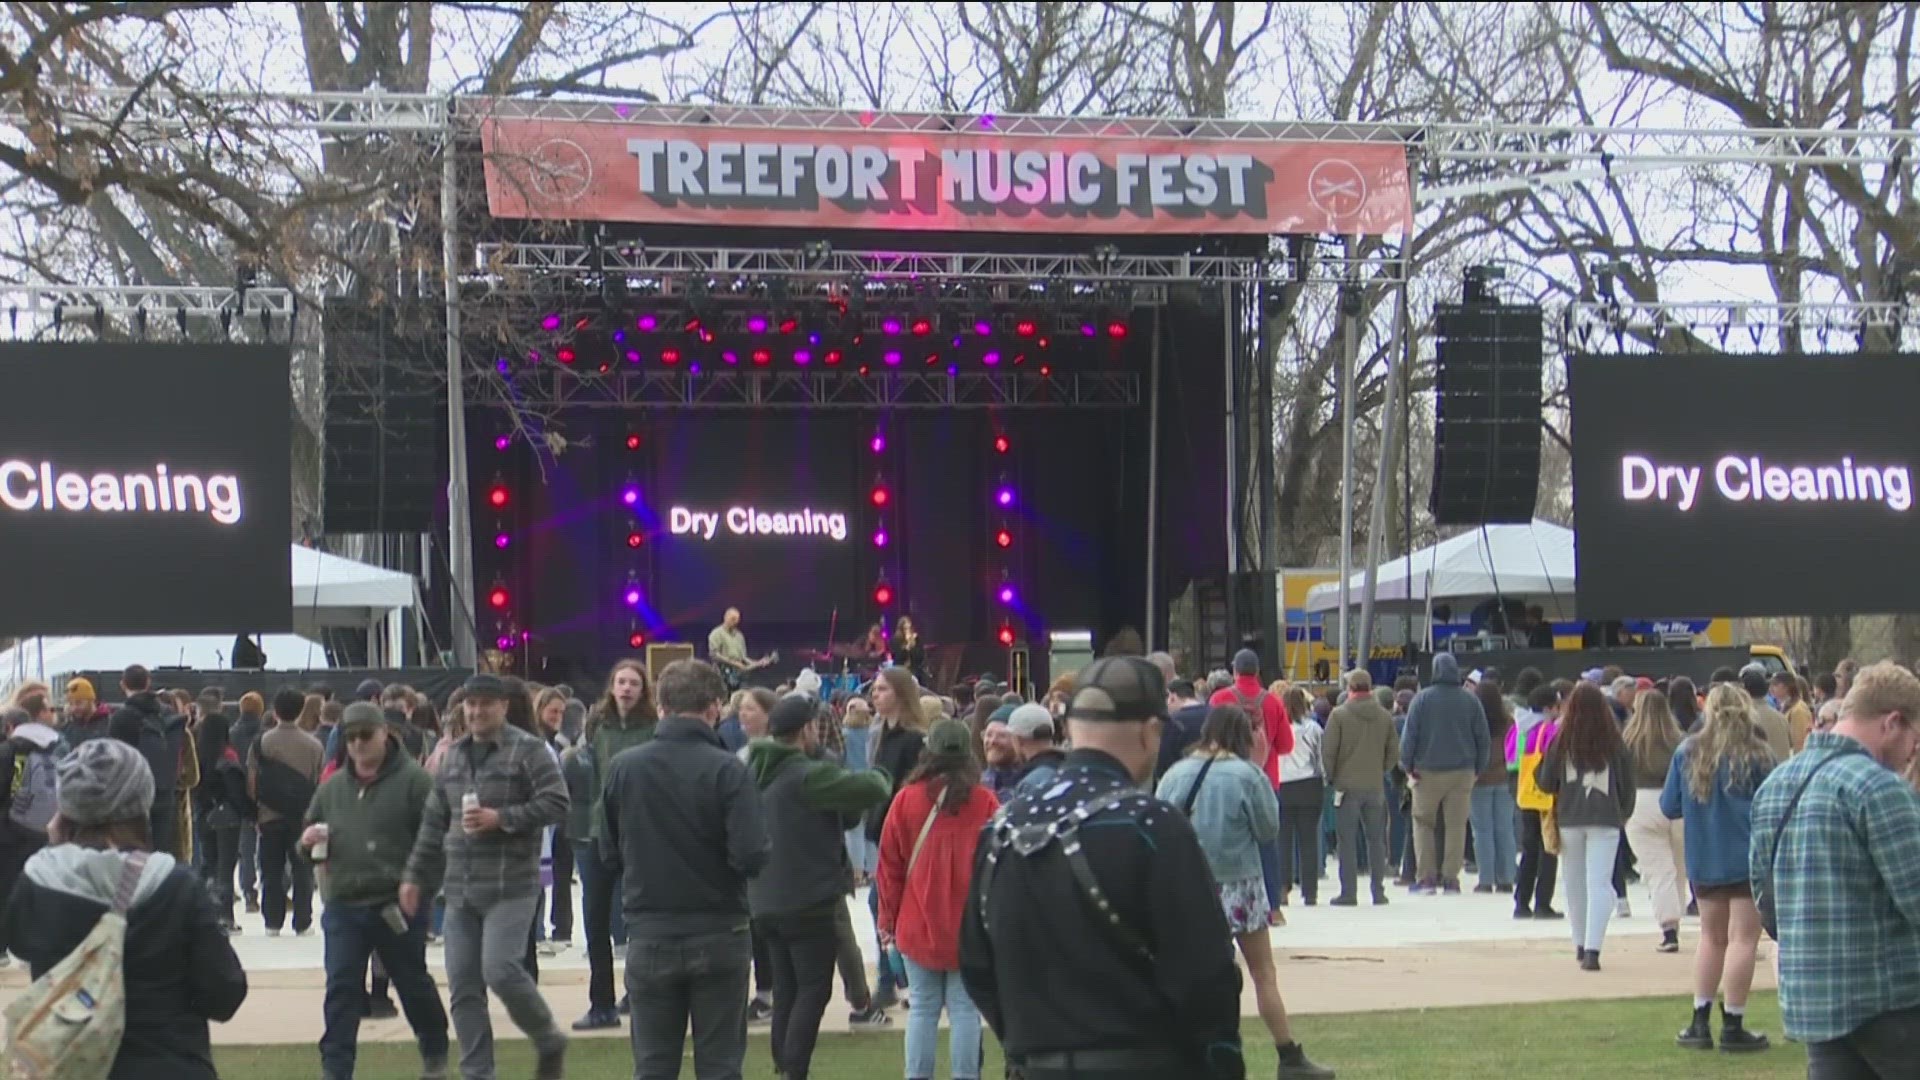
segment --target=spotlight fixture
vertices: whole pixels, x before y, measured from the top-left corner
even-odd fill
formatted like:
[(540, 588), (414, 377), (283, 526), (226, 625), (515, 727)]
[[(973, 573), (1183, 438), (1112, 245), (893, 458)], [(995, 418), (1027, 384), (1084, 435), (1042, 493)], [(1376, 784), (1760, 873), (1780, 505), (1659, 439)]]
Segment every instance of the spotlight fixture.
[(511, 539), (509, 534), (505, 532), (501, 532), (495, 535), (494, 542), (496, 549), (505, 549), (509, 547), (511, 543)]
[(628, 642), (629, 648), (638, 649), (644, 646), (645, 642), (645, 634), (637, 630), (635, 630), (629, 633)]
[(873, 534), (873, 543), (875, 547), (886, 547), (889, 541), (889, 535), (883, 526)]
[(510, 448), (511, 444), (511, 436), (507, 434), (503, 433), (496, 436), (494, 441), (494, 445), (497, 451), (504, 452)]
[(488, 498), (489, 504), (496, 509), (504, 509), (510, 501), (509, 491), (504, 482), (496, 481), (489, 493)]
[(886, 580), (883, 574), (873, 590), (873, 597), (876, 604), (882, 607), (890, 606), (894, 599), (894, 591), (892, 587)]
[(641, 446), (641, 436), (635, 432), (631, 432), (626, 435), (625, 442), (625, 446), (628, 451), (638, 451)]
[(1003, 526), (996, 532), (995, 541), (998, 547), (1002, 549), (1007, 549), (1012, 546), (1013, 540), (1011, 532)]
[(1015, 493), (1013, 487), (1008, 483), (1003, 476), (1000, 484), (996, 492), (995, 500), (997, 505), (1002, 508), (1008, 508), (1012, 506), (1015, 500)]
[(489, 592), (489, 605), (497, 610), (504, 610), (510, 604), (510, 595), (504, 584), (496, 583)]
[(1004, 434), (997, 434), (994, 439), (993, 446), (996, 453), (1005, 454), (1010, 451), (1010, 439)]
[(627, 534), (626, 541), (627, 546), (631, 549), (636, 549), (642, 546), (644, 538), (640, 532), (636, 531), (631, 531)]
[(998, 631), (997, 638), (1003, 646), (1011, 648), (1015, 642), (1015, 634), (1012, 626), (1008, 623), (1003, 622)]
[(640, 488), (636, 481), (630, 478), (624, 486), (621, 495), (622, 502), (629, 507), (636, 506), (640, 499)]

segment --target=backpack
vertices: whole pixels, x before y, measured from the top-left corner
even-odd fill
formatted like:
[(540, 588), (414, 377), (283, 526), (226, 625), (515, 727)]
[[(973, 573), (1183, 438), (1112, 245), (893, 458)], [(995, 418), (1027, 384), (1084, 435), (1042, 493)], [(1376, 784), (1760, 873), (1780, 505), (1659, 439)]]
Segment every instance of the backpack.
[(123, 970), (126, 918), (148, 857), (146, 852), (128, 853), (112, 905), (78, 946), (3, 1010), (8, 1027), (5, 1051), (6, 1075), (14, 1080), (106, 1080), (114, 1064), (124, 1032), (126, 1003)]
[(148, 763), (155, 785), (156, 794), (169, 794), (177, 788), (179, 769), (179, 755), (171, 746), (166, 729), (166, 717), (142, 717), (136, 747)]
[(298, 821), (302, 819), (311, 805), (316, 788), (316, 784), (290, 765), (261, 754), (258, 758), (256, 782), (256, 802), (289, 820)]
[(10, 821), (44, 836), (57, 808), (57, 778), (53, 751), (15, 744), (9, 789), (10, 795), (8, 817)]

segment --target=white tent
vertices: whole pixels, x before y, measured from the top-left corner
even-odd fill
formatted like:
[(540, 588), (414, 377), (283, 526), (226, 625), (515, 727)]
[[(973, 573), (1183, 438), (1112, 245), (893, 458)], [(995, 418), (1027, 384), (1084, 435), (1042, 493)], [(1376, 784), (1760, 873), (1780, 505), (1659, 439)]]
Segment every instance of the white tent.
[[(1435, 601), (1501, 596), (1532, 601), (1571, 600), (1575, 582), (1574, 538), (1570, 529), (1535, 519), (1529, 524), (1490, 525), (1470, 530), (1438, 544), (1382, 563), (1376, 576), (1376, 605), (1425, 605), (1430, 598)], [(1317, 585), (1307, 593), (1305, 605), (1308, 612), (1336, 611), (1340, 605), (1338, 581)], [(1349, 578), (1350, 604), (1356, 609), (1361, 606), (1366, 578), (1364, 570)]]
[(407, 573), (384, 569), (294, 544), (291, 549), (294, 627), (296, 633), (315, 637), (328, 628), (361, 628), (368, 634), (368, 662), (376, 666), (404, 664), (404, 622), (416, 602), (415, 580)]
[[(218, 670), (230, 666), (234, 635), (152, 635), (148, 636), (88, 636), (29, 638), (0, 653), (0, 695), (24, 681), (41, 680), (78, 671), (115, 671), (135, 663), (153, 667), (181, 667)], [(324, 649), (316, 642), (295, 634), (268, 634), (261, 639), (270, 664), (283, 668), (329, 668)]]

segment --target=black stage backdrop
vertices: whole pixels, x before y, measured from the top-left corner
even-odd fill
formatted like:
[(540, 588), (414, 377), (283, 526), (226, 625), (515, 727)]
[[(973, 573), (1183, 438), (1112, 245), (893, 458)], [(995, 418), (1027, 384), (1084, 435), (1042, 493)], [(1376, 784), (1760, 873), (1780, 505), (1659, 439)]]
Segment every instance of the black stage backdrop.
[(0, 631), (24, 634), (284, 631), (291, 629), (289, 351), (281, 346), (38, 343), (0, 346), (0, 601)]
[[(504, 456), (492, 447), (499, 419), (477, 409), (472, 444), (482, 639), (494, 636), (484, 598), (496, 571), (516, 585), (512, 620), (532, 634), (535, 670), (550, 677), (593, 678), (623, 654), (636, 624), (651, 641), (690, 640), (704, 656), (706, 635), (729, 605), (743, 610), (751, 651), (816, 649), (857, 639), (881, 613), (872, 595), (883, 565), (898, 595), (887, 616), (912, 615), (930, 644), (966, 643), (968, 671), (1004, 666), (994, 635), (1004, 612), (996, 597), (1002, 565), (1019, 595), (1010, 619), (1039, 661), (1049, 629), (1091, 629), (1099, 640), (1146, 617), (1149, 408), (1121, 408), (869, 412), (824, 410), (806, 415), (717, 411), (663, 415), (572, 414), (561, 421), (573, 449), (536, 467), (523, 441)], [(1218, 309), (1171, 322), (1162, 369), (1159, 578), (1153, 639), (1164, 640), (1166, 605), (1196, 577), (1220, 578), (1225, 569), (1224, 381)], [(846, 541), (820, 535), (731, 536), (724, 514), (749, 507), (766, 512), (845, 513)], [(514, 487), (514, 543), (505, 557), (491, 548), (494, 521), (484, 496), (493, 475)], [(722, 516), (710, 541), (672, 533), (674, 508)], [(887, 481), (889, 548), (871, 543), (876, 519), (869, 495), (877, 475)], [(993, 500), (1003, 472), (1017, 493), (1016, 505), (1003, 513)], [(1144, 372), (1147, 333), (1137, 333), (1127, 362)], [(993, 536), (1004, 519), (1016, 541), (1009, 553), (998, 550)], [(644, 593), (639, 611), (623, 602), (629, 573)], [(629, 482), (640, 489), (639, 506), (629, 511), (620, 497)], [(869, 445), (878, 425), (886, 430), (887, 450), (874, 456)], [(625, 539), (636, 519), (646, 541), (636, 550)], [(996, 431), (1010, 437), (1010, 453), (993, 453)]]

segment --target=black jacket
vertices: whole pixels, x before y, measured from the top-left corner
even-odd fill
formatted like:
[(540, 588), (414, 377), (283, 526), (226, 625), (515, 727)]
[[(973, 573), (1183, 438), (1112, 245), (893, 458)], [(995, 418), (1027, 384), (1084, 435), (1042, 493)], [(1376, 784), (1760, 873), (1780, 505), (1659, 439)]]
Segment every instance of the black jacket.
[(1189, 751), (1198, 740), (1211, 708), (1207, 703), (1201, 702), (1185, 706), (1173, 713), (1163, 731), (1154, 777), (1155, 784)]
[(1075, 750), (1056, 778), (1070, 787), (1053, 797), (1017, 796), (995, 816), (1017, 826), (1042, 825), (1115, 790), (1128, 792), (1120, 803), (1096, 814), (1077, 831), (1086, 861), (1120, 921), (1146, 940), (1155, 958), (1150, 961), (1112, 932), (1080, 889), (1058, 841), (1027, 857), (1008, 847), (990, 874), (986, 857), (994, 851), (994, 822), (983, 833), (960, 934), (960, 974), (969, 994), (1013, 1061), (1038, 1052), (1119, 1049), (1170, 1050), (1187, 1059), (1181, 1074), (1199, 1080), (1244, 1080), (1239, 1011), (1242, 981), (1235, 964), (1233, 940), (1196, 835), (1184, 815), (1137, 787), (1120, 762), (1099, 750)]
[(607, 766), (602, 792), (605, 826), (599, 849), (612, 874), (634, 867), (624, 878), (623, 910), (629, 933), (647, 936), (679, 936), (741, 930), (750, 921), (745, 884), (765, 866), (769, 853), (760, 795), (744, 762), (726, 750), (714, 730), (697, 717), (671, 717), (660, 721), (650, 742), (618, 752)]
[[(216, 1080), (207, 1022), (230, 1020), (247, 995), (247, 980), (199, 876), (164, 854), (153, 854), (129, 912), (124, 959), (126, 1031), (109, 1080)], [(35, 979), (65, 958), (90, 932), (108, 908), (123, 856), (60, 844), (43, 850), (30, 859), (5, 915), (10, 950), (27, 962)]]
[[(175, 718), (162, 709), (157, 695), (150, 690), (130, 694), (124, 705), (113, 713), (108, 726), (108, 734), (143, 752), (154, 774), (157, 805), (163, 796), (170, 797), (178, 785), (178, 754), (184, 740), (184, 718), (175, 726)], [(173, 767), (165, 767), (169, 753)], [(155, 740), (149, 742), (149, 736), (158, 736)]]
[[(874, 743), (871, 753), (871, 766), (881, 770), (902, 786), (906, 778), (912, 775), (919, 762), (925, 742), (925, 734), (905, 727), (892, 727), (880, 732)], [(869, 840), (878, 844), (891, 803), (890, 799), (866, 815), (866, 835)]]

